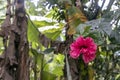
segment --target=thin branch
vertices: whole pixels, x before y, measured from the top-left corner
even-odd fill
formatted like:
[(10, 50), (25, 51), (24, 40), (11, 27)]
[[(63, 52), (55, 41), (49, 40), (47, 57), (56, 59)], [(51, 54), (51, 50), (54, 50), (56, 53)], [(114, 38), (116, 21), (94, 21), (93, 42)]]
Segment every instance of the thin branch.
[(105, 11), (110, 11), (111, 7), (113, 4), (115, 0), (110, 0), (109, 5), (108, 3), (107, 10)]
[(100, 8), (101, 11), (104, 5), (106, 0), (103, 0), (102, 5)]

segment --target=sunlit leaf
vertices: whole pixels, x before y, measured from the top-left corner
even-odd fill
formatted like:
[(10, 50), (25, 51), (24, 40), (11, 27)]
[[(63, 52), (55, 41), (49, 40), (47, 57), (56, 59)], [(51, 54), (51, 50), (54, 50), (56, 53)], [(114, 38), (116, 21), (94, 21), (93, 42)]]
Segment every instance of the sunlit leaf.
[(28, 33), (27, 31), (28, 39), (29, 42), (34, 42), (39, 43), (39, 34), (40, 34), (38, 30), (30, 20), (28, 20)]
[(56, 40), (59, 36), (61, 32), (62, 31), (58, 31), (51, 33), (50, 32), (46, 33), (48, 32), (44, 33), (44, 34), (49, 38), (53, 40)]
[(37, 28), (41, 27), (54, 25), (56, 22), (51, 22), (47, 21), (43, 20), (45, 21), (33, 21), (33, 22), (37, 27)]
[(53, 16), (53, 12), (55, 11), (51, 10), (46, 16), (45, 14), (45, 17), (50, 18), (54, 17)]
[(117, 75), (115, 80), (119, 80), (120, 78), (120, 74)]
[[(46, 61), (42, 60), (44, 56), (44, 55), (39, 52), (35, 49), (32, 49), (30, 50), (34, 57), (32, 58), (34, 58), (33, 61), (37, 63), (35, 64), (38, 65), (37, 67), (40, 71), (42, 63), (45, 63), (45, 62)], [(42, 62), (42, 61), (43, 61), (44, 62)]]
[(43, 70), (42, 80), (54, 80), (58, 77), (57, 76), (51, 73), (44, 71)]
[(62, 76), (63, 74), (63, 70), (62, 72), (63, 67), (59, 66), (56, 66), (54, 70), (53, 69), (52, 73), (57, 75), (58, 76)]
[(62, 76), (63, 74), (64, 60), (65, 56), (64, 58), (64, 55), (60, 54), (56, 55), (54, 53), (54, 56), (52, 62), (46, 64), (45, 68), (43, 69), (46, 71), (48, 71), (53, 74), (57, 76)]

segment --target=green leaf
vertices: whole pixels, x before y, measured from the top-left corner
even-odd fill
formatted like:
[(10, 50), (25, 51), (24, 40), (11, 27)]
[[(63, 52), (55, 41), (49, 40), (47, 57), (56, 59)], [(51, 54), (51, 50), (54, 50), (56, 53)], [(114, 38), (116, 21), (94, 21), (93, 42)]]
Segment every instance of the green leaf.
[(43, 71), (42, 80), (56, 80), (57, 76), (53, 74), (46, 71)]
[[(39, 52), (35, 49), (30, 49), (30, 50), (34, 57), (33, 56), (34, 63), (36, 60), (36, 62), (38, 66), (37, 66), (40, 71), (41, 65), (41, 64), (45, 62), (46, 61), (42, 60), (44, 56), (44, 55)], [(42, 63), (42, 61), (43, 61), (43, 62)]]
[(62, 76), (63, 74), (63, 70), (62, 72), (63, 67), (60, 66), (56, 66), (52, 72), (54, 74), (57, 76)]
[(54, 51), (55, 50), (52, 46), (51, 48), (49, 48), (43, 51), (44, 54), (48, 54)]
[(53, 60), (53, 58), (52, 58), (45, 63), (51, 63)]
[(54, 58), (55, 62), (57, 62), (59, 64), (64, 65), (64, 62), (65, 56), (59, 53), (58, 55), (55, 55), (55, 60)]
[(105, 34), (110, 35), (112, 31), (112, 25), (109, 23), (111, 22), (106, 20), (108, 19), (104, 19), (99, 25), (100, 27), (98, 29), (102, 30)]
[(82, 34), (88, 34), (90, 31), (91, 26), (86, 26), (84, 29), (84, 33)]
[(51, 18), (53, 17), (53, 11), (52, 10), (44, 17)]
[(40, 34), (38, 30), (30, 20), (28, 20), (28, 32), (27, 33), (28, 37), (28, 41), (31, 42), (39, 43), (39, 34)]
[(120, 44), (120, 26), (119, 28), (115, 28), (115, 30), (113, 30), (110, 36), (110, 38), (113, 43), (117, 43)]
[(33, 21), (33, 23), (38, 27), (36, 28), (47, 26), (51, 26), (55, 24), (57, 22), (51, 22), (44, 20), (42, 21)]
[(120, 74), (116, 75), (116, 76), (115, 80), (120, 80)]
[(86, 16), (81, 12), (83, 11), (81, 11), (77, 8), (74, 6), (68, 8), (68, 13), (67, 11), (69, 25), (70, 27), (68, 31), (68, 34), (71, 35), (76, 33), (75, 29), (77, 28), (75, 27), (78, 27), (80, 23), (86, 22), (87, 20)]
[(105, 41), (104, 40), (102, 37), (100, 32), (98, 31), (92, 31), (94, 32), (90, 32), (87, 36), (92, 37), (95, 41), (96, 43), (100, 45), (101, 44)]
[[(81, 24), (79, 25), (77, 29), (77, 33), (78, 32), (79, 32), (78, 30), (83, 30), (81, 32), (85, 32), (83, 31), (84, 29), (84, 27), (89, 26), (91, 26), (90, 30), (91, 28), (91, 31), (98, 31), (104, 34), (110, 35), (112, 31), (112, 25), (110, 24), (111, 20), (106, 18), (101, 18), (99, 19), (94, 20), (90, 21), (85, 22), (87, 23)], [(78, 29), (79, 28), (81, 29)]]
[(90, 30), (91, 26), (83, 26), (79, 25), (76, 29), (76, 33), (84, 36), (88, 35), (90, 32)]
[(107, 51), (103, 51), (99, 53), (101, 54), (101, 55), (105, 57), (107, 53), (105, 52)]
[(56, 40), (60, 35), (61, 31), (56, 31), (52, 33), (48, 32), (44, 33), (47, 37), (53, 40)]
[[(52, 62), (48, 63), (48, 61), (49, 61), (47, 57), (46, 61), (47, 59), (47, 64), (45, 66), (44, 70), (49, 72), (57, 76), (62, 76), (63, 74), (64, 60), (65, 56), (61, 54), (56, 55), (55, 53), (53, 56), (53, 58)], [(46, 56), (47, 56), (47, 55), (46, 54)]]

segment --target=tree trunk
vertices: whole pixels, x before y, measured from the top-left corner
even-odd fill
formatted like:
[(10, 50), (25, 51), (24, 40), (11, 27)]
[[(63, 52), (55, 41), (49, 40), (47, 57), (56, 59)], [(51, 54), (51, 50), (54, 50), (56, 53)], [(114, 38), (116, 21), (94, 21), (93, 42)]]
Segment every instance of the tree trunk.
[[(13, 17), (13, 22), (11, 25), (11, 1), (9, 0), (7, 0), (8, 3), (6, 15), (6, 18), (3, 23), (1, 27), (0, 34), (1, 37), (3, 37), (3, 41), (4, 47), (5, 49), (3, 53), (0, 57), (0, 80), (2, 79), (3, 80), (30, 80), (29, 77), (29, 63), (28, 58), (29, 58), (28, 54), (29, 50), (29, 46), (27, 38), (27, 19), (24, 6), (24, 0), (15, 0), (15, 13), (14, 11), (15, 15)], [(7, 44), (8, 42), (8, 46)]]
[[(16, 80), (29, 80), (29, 64), (28, 57), (29, 47), (27, 39), (27, 19), (25, 15), (24, 0), (17, 0), (16, 3), (15, 17), (16, 23), (15, 23), (19, 32), (18, 31), (16, 35), (15, 33), (16, 38), (15, 36), (16, 40), (15, 38), (16, 50), (17, 51), (16, 54), (18, 55), (16, 55), (18, 62), (18, 66), (16, 76)], [(20, 31), (20, 35), (19, 33)]]

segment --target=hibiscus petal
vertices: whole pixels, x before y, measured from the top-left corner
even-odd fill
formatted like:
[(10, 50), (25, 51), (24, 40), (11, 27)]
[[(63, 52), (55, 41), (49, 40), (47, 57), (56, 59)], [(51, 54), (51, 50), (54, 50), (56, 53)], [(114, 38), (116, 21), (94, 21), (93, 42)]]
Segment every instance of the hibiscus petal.
[(73, 42), (70, 46), (70, 49), (73, 50), (79, 49), (79, 46), (75, 43), (77, 42)]
[(94, 60), (96, 56), (95, 57), (95, 53), (87, 53), (82, 55), (83, 60), (85, 63), (89, 63), (90, 61)]
[(92, 38), (88, 37), (85, 39), (85, 45), (90, 46), (94, 44), (94, 42)]
[(82, 54), (82, 57), (85, 63), (87, 63), (93, 60), (94, 60), (96, 55), (95, 54), (97, 49), (97, 45), (95, 44), (93, 39), (90, 37), (85, 38), (82, 36), (79, 37), (75, 40), (77, 41), (74, 41), (70, 46), (70, 51), (71, 49), (70, 54), (71, 57), (76, 59), (77, 58), (81, 55), (79, 54)]
[(78, 49), (74, 50), (71, 50), (70, 52), (70, 56), (75, 59), (79, 57), (80, 55), (80, 50)]
[(86, 53), (87, 51), (88, 53), (88, 49), (86, 48), (82, 48), (81, 51), (82, 54)]
[(80, 46), (84, 45), (84, 40), (83, 36), (78, 37), (76, 40), (76, 44), (77, 42), (78, 46)]
[(96, 53), (97, 48), (96, 44), (93, 45), (89, 47), (89, 52), (92, 53)]

